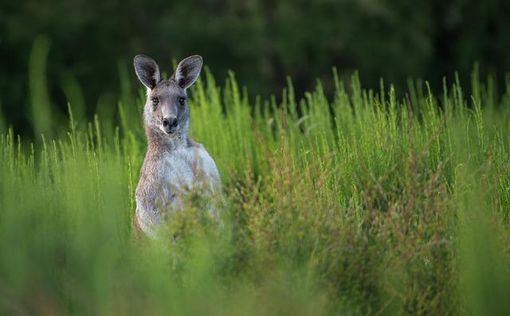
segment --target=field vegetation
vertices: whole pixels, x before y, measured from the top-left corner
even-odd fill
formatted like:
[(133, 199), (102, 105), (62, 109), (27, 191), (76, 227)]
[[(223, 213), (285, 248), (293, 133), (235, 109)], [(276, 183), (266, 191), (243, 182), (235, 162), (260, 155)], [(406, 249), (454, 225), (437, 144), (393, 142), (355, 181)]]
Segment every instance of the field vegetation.
[[(44, 51), (31, 57), (30, 86), (34, 139), (21, 138), (4, 119), (0, 143), (0, 308), (1, 314), (78, 314), (263, 315), (437, 315), (452, 314), (495, 315), (510, 311), (510, 233), (509, 220), (510, 198), (510, 80), (505, 91), (497, 93), (490, 78), (482, 81), (474, 71), (471, 87), (462, 88), (457, 80), (445, 81), (443, 91), (431, 91), (427, 82), (409, 81), (407, 91), (398, 91), (382, 81), (378, 91), (364, 89), (356, 75), (347, 83), (333, 70), (334, 95), (325, 95), (320, 83), (300, 100), (295, 97), (291, 79), (280, 98), (250, 100), (246, 89), (239, 87), (233, 74), (220, 86), (207, 70), (191, 91), (191, 136), (206, 147), (218, 164), (223, 182), (222, 226), (205, 216), (198, 201), (191, 199), (187, 209), (172, 216), (155, 241), (137, 235), (131, 223), (135, 208), (134, 191), (146, 144), (141, 119), (144, 90), (130, 86), (127, 71), (121, 71), (120, 81), (124, 92), (117, 103), (103, 103), (92, 120), (88, 120), (82, 107), (69, 93), (68, 113), (61, 113), (51, 105), (44, 86)], [(79, 86), (69, 90), (79, 94)]]

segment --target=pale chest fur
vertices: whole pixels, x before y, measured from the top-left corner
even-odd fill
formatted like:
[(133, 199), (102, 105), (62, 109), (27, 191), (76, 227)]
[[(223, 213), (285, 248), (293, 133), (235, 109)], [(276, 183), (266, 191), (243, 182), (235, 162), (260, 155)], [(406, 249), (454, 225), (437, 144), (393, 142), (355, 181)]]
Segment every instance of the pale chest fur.
[(198, 187), (203, 188), (203, 186), (210, 191), (215, 191), (219, 183), (219, 174), (215, 163), (208, 153), (201, 145), (191, 147), (181, 148), (165, 154), (160, 161), (161, 173), (161, 181), (172, 189), (176, 193), (180, 193), (195, 189)]
[(137, 225), (148, 235), (153, 235), (155, 226), (159, 225), (164, 214), (175, 211), (184, 206), (182, 197), (191, 191), (197, 192), (203, 195), (210, 196), (220, 194), (220, 180), (218, 171), (214, 161), (202, 145), (195, 143), (191, 146), (185, 146), (161, 153), (148, 152), (141, 170), (140, 179), (136, 192), (137, 209), (136, 216)]

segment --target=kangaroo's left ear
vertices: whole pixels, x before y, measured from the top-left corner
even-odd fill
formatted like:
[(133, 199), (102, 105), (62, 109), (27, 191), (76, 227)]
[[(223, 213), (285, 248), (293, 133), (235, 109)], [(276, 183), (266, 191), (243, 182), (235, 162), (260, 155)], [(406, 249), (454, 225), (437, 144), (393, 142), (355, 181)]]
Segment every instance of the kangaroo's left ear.
[(172, 77), (181, 88), (186, 89), (192, 85), (197, 79), (200, 73), (202, 67), (203, 61), (201, 56), (197, 55), (193, 55), (182, 60), (178, 65)]

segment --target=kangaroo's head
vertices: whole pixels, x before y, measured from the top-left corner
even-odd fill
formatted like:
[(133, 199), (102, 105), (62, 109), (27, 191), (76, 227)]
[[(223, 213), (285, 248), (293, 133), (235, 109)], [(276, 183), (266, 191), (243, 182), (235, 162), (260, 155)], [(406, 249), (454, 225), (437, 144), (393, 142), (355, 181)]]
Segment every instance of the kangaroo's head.
[(189, 123), (189, 110), (187, 104), (187, 98), (186, 89), (192, 85), (199, 76), (202, 65), (202, 57), (196, 55), (188, 57), (180, 62), (170, 79), (162, 79), (157, 63), (150, 57), (142, 55), (138, 55), (134, 57), (134, 67), (138, 78), (147, 88), (147, 97), (144, 110), (144, 120), (146, 128), (169, 137), (186, 133)]

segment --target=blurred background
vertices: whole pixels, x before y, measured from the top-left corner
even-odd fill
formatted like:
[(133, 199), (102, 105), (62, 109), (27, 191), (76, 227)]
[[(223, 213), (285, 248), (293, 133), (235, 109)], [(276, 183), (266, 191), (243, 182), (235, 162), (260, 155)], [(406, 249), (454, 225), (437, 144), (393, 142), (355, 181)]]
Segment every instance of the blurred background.
[[(131, 64), (132, 57), (142, 52), (158, 60), (163, 71), (170, 71), (173, 62), (192, 54), (201, 54), (220, 85), (232, 69), (242, 86), (247, 86), (251, 96), (278, 94), (286, 84), (286, 77), (291, 76), (298, 97), (315, 86), (317, 78), (321, 79), (327, 92), (331, 84), (332, 67), (337, 67), (342, 77), (348, 77), (357, 69), (364, 85), (378, 90), (381, 76), (386, 83), (393, 83), (404, 93), (407, 78), (421, 78), (431, 81), (433, 88), (440, 88), (444, 75), (450, 81), (455, 71), (459, 72), (461, 81), (467, 81), (474, 64), (478, 62), (482, 75), (494, 74), (497, 86), (505, 83), (505, 72), (510, 69), (510, 1), (500, 0), (436, 0), (420, 1), (398, 0), (269, 0), (261, 1), (239, 0), (188, 0), (184, 1), (152, 0), (33, 0), (13, 1), (1, 0), (0, 5), (0, 108), (5, 119), (19, 131), (28, 119), (28, 104), (39, 96), (30, 95), (30, 76), (44, 72), (49, 95), (43, 95), (55, 106), (65, 111), (67, 95), (79, 96), (73, 102), (82, 104), (89, 116), (97, 111), (101, 104), (116, 103), (122, 83), (121, 76), (127, 74), (135, 96), (139, 88)], [(30, 63), (41, 65), (33, 59), (45, 59), (44, 65), (30, 67)]]

